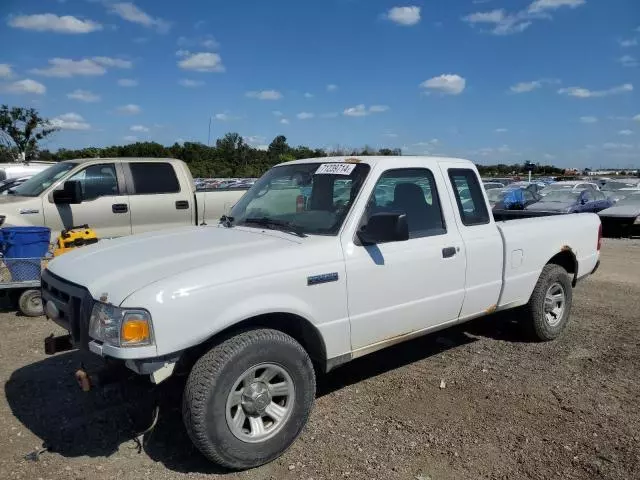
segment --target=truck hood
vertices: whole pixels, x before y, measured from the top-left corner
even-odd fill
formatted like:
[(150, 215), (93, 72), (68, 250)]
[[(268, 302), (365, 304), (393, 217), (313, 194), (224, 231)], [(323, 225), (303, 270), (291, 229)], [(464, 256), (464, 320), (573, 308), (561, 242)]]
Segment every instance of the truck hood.
[(73, 283), (86, 287), (96, 300), (106, 294), (109, 302), (118, 305), (129, 295), (150, 284), (192, 269), (214, 264), (222, 264), (230, 259), (241, 258), (245, 260), (258, 256), (267, 257), (288, 246), (300, 243), (300, 239), (281, 232), (239, 227), (229, 228), (214, 226), (200, 226), (155, 232), (109, 240), (103, 240), (94, 245), (79, 248), (54, 259), (47, 267), (50, 272)]

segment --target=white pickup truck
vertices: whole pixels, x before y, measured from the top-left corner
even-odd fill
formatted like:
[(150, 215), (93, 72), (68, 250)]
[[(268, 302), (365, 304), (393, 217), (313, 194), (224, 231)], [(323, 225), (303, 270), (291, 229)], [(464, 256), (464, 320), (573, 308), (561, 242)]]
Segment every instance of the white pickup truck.
[(501, 310), (522, 307), (518, 316), (536, 340), (556, 339), (569, 322), (573, 286), (599, 266), (600, 222), (596, 214), (579, 214), (495, 223), (475, 166), (469, 161), (447, 158), (411, 157), (337, 157), (302, 160), (278, 165), (265, 174), (217, 225), (143, 234), (86, 247), (53, 260), (41, 278), (46, 315), (71, 333), (45, 342), (49, 353), (77, 346), (160, 382), (178, 370), (190, 372), (183, 397), (183, 418), (192, 441), (208, 459), (234, 469), (250, 468), (273, 460), (291, 445), (306, 423), (315, 397), (315, 374), (396, 343)]
[(58, 163), (37, 174), (18, 186), (11, 188), (6, 195), (0, 196), (0, 226), (46, 226), (52, 229), (52, 240), (66, 227), (87, 224), (97, 232), (99, 238), (117, 237), (166, 228), (194, 225), (217, 219), (231, 208), (246, 190), (225, 190), (206, 192), (196, 192), (193, 180), (187, 165), (182, 160), (153, 158), (102, 158), (70, 160)]

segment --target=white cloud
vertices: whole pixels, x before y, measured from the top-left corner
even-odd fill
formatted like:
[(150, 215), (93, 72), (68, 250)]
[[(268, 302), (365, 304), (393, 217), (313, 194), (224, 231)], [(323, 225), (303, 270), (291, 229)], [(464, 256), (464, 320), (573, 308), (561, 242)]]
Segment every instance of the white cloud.
[(312, 113), (306, 112), (301, 112), (296, 115), (297, 118), (301, 120), (311, 119), (315, 117), (316, 116)]
[(119, 79), (117, 82), (118, 86), (125, 87), (134, 87), (138, 86), (139, 82), (135, 79), (131, 79), (123, 78), (124, 79)]
[(495, 132), (498, 133), (504, 133), (508, 131), (508, 129), (504, 128), (499, 128), (495, 129)]
[(633, 135), (635, 133), (632, 131), (627, 129), (625, 130), (621, 130), (617, 133), (620, 135), (627, 136)]
[(100, 24), (90, 20), (82, 20), (73, 16), (58, 16), (54, 14), (46, 13), (48, 14), (22, 15), (9, 18), (8, 25), (12, 27), (41, 32), (48, 31), (57, 33), (74, 34), (83, 34), (101, 30), (104, 28)]
[(276, 110), (271, 112), (273, 113), (273, 115), (277, 117), (281, 117), (283, 116), (283, 112)]
[(133, 104), (129, 104), (117, 107), (117, 112), (122, 114), (131, 115), (139, 114), (142, 110), (141, 110), (140, 106)]
[(442, 94), (457, 95), (464, 91), (466, 84), (466, 80), (462, 77), (456, 74), (444, 74), (437, 77), (434, 77), (425, 81), (420, 84), (420, 87), (427, 89), (427, 91), (436, 91), (442, 93)]
[(536, 0), (529, 5), (528, 11), (531, 13), (539, 13), (543, 12), (547, 10), (555, 10), (559, 8), (564, 7), (575, 8), (585, 4), (587, 0)]
[(141, 25), (148, 28), (154, 28), (161, 33), (166, 33), (170, 28), (170, 23), (160, 18), (154, 18), (140, 9), (132, 3), (124, 2), (110, 5), (110, 11), (127, 21)]
[(391, 132), (387, 132), (383, 134), (384, 137), (391, 138), (397, 138), (398, 136), (398, 134)]
[(191, 55), (191, 52), (188, 50), (184, 49), (180, 49), (175, 52), (176, 56), (181, 57), (185, 57)]
[(88, 103), (99, 102), (101, 98), (100, 96), (90, 91), (78, 89), (66, 95), (68, 98)]
[(640, 114), (636, 115), (633, 118), (634, 121), (640, 122)]
[(84, 59), (76, 61), (71, 59), (63, 58), (53, 58), (48, 61), (50, 66), (42, 69), (33, 69), (32, 72), (40, 75), (54, 77), (66, 78), (74, 76), (98, 76), (106, 73), (105, 67), (90, 59)]
[(135, 132), (142, 132), (144, 133), (149, 132), (149, 128), (143, 125), (134, 125), (130, 127), (130, 131)]
[(620, 46), (624, 48), (637, 46), (638, 42), (636, 38), (631, 38), (633, 39), (629, 39), (623, 40), (625, 39), (620, 39), (619, 42)]
[(197, 80), (186, 79), (182, 79), (178, 82), (181, 86), (189, 88), (194, 88), (202, 86), (206, 83), (205, 82)]
[(14, 73), (10, 64), (0, 64), (0, 78), (10, 78), (12, 77)]
[(130, 68), (134, 65), (131, 61), (108, 57), (101, 56), (92, 57), (92, 60), (97, 63), (106, 67), (121, 68)]
[(329, 92), (333, 92), (337, 90), (338, 88), (339, 87), (335, 84), (329, 84), (326, 86), (326, 90)]
[(207, 35), (195, 37), (190, 37), (180, 36), (177, 41), (178, 46), (183, 47), (202, 47), (209, 50), (213, 50), (218, 49), (220, 45), (215, 38), (211, 35), (207, 34)]
[(582, 87), (572, 87), (559, 89), (558, 93), (580, 98), (589, 98), (602, 97), (634, 91), (633, 90), (633, 84), (624, 84), (604, 90), (593, 91)]
[(129, 136), (124, 136), (123, 139), (124, 141), (132, 143), (135, 142), (137, 142), (138, 138), (137, 136), (131, 135), (127, 135)]
[(282, 98), (282, 94), (278, 91), (274, 90), (265, 90), (261, 91), (249, 91), (244, 95), (249, 98), (253, 98), (261, 100), (278, 100)]
[(505, 9), (495, 9), (487, 12), (477, 12), (466, 16), (462, 19), (465, 21), (472, 24), (477, 23), (499, 23), (503, 21), (505, 17)]
[(34, 94), (41, 95), (46, 92), (46, 87), (42, 84), (36, 81), (29, 79), (25, 79), (8, 84), (2, 90), (12, 94)]
[(214, 117), (215, 119), (221, 121), (228, 121), (232, 119), (227, 113), (218, 113), (214, 115)]
[(50, 120), (50, 125), (55, 128), (58, 128), (62, 130), (88, 130), (92, 127), (84, 119), (83, 117), (76, 113), (67, 113), (54, 118)]
[(523, 93), (532, 91), (542, 86), (542, 81), (532, 81), (530, 82), (521, 82), (517, 84), (510, 87), (511, 92), (516, 93)]
[(624, 67), (636, 67), (639, 65), (638, 60), (630, 55), (624, 55), (618, 59), (618, 62)]
[(363, 104), (360, 104), (353, 107), (346, 108), (343, 112), (343, 115), (348, 116), (355, 117), (359, 117), (366, 116), (373, 113), (381, 113), (386, 111), (390, 108), (385, 105), (373, 105), (368, 108)]
[(281, 118), (279, 122), (280, 124), (287, 125), (290, 123), (288, 119), (284, 118)]
[(385, 16), (389, 20), (399, 25), (406, 26), (411, 26), (415, 25), (419, 23), (421, 18), (421, 8), (417, 6), (403, 6), (401, 7), (394, 7), (389, 10)]
[(307, 98), (312, 98), (315, 96), (311, 93), (307, 92), (305, 94), (304, 92), (304, 97)]
[(509, 88), (510, 92), (515, 94), (524, 93), (530, 92), (541, 87), (546, 84), (557, 84), (562, 83), (557, 79), (541, 79), (527, 82), (521, 82), (514, 85)]
[(598, 122), (598, 121), (597, 117), (593, 116), (584, 116), (580, 117), (580, 122), (583, 123), (588, 124), (592, 124)]
[(461, 19), (472, 26), (479, 24), (492, 26), (491, 33), (495, 35), (508, 35), (522, 32), (529, 28), (535, 20), (552, 18), (548, 12), (563, 7), (575, 8), (585, 3), (585, 0), (536, 0), (526, 9), (512, 13), (508, 13), (503, 9), (496, 9), (485, 12), (475, 12)]
[(192, 70), (202, 72), (224, 72), (225, 68), (222, 63), (221, 57), (217, 53), (205, 52), (196, 53), (190, 54), (185, 58), (177, 63), (179, 67), (186, 70)]
[(621, 143), (607, 142), (602, 145), (602, 148), (608, 150), (626, 150), (633, 149), (633, 145), (629, 144)]

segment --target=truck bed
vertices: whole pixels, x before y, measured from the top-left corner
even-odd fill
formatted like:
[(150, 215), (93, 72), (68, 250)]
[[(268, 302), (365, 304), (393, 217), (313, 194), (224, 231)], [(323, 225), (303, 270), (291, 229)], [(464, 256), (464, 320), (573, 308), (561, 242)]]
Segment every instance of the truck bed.
[(504, 242), (503, 288), (498, 305), (501, 309), (525, 304), (528, 300), (544, 265), (557, 254), (570, 253), (577, 263), (576, 279), (591, 273), (595, 267), (598, 259), (597, 252), (599, 217), (592, 213), (580, 213), (545, 216), (534, 218), (512, 218), (513, 221), (500, 221), (496, 223)]

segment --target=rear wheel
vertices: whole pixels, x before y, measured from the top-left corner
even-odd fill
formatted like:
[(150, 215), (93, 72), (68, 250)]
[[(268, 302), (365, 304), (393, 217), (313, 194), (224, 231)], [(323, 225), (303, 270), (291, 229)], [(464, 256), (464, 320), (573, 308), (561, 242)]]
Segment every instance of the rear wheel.
[(189, 376), (183, 398), (183, 418), (190, 437), (195, 445), (207, 458), (227, 468), (244, 469), (259, 466), (280, 456), (295, 440), (306, 423), (315, 397), (315, 376), (311, 361), (306, 351), (291, 337), (279, 331), (267, 329), (246, 331), (214, 347), (197, 361)]
[(25, 315), (31, 317), (35, 317), (40, 316), (44, 314), (42, 301), (40, 291), (33, 289), (23, 291), (18, 300), (19, 310)]
[(553, 264), (549, 264), (544, 267), (525, 310), (529, 329), (534, 338), (541, 341), (548, 341), (557, 338), (565, 328), (569, 320), (572, 303), (572, 286), (570, 276), (563, 267)]

